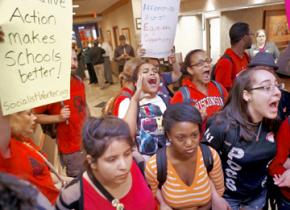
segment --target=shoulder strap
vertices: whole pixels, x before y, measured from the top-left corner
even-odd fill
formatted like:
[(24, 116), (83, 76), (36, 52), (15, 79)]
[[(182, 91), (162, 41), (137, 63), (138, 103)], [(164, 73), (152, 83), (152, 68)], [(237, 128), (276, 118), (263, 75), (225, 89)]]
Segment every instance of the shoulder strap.
[(195, 102), (195, 100), (192, 100), (190, 94), (190, 92), (188, 88), (189, 87), (183, 86), (182, 87), (181, 86), (179, 90), (181, 91), (181, 92), (183, 100), (183, 103), (188, 103)]
[(79, 210), (84, 210), (84, 193), (83, 184), (83, 180), (81, 176), (80, 181), (80, 193), (79, 206)]
[(25, 145), (30, 149), (32, 150), (40, 156), (43, 160), (52, 173), (55, 174), (56, 177), (60, 182), (62, 186), (60, 187), (63, 187), (65, 182), (64, 181), (61, 177), (57, 171), (57, 170), (48, 160), (42, 153), (30, 145), (29, 143), (25, 142), (20, 142)]
[[(240, 126), (237, 126), (237, 128), (235, 128), (235, 136), (233, 137), (230, 136), (230, 138), (226, 138), (230, 140), (231, 140), (229, 144), (227, 144), (224, 142), (222, 143), (223, 147), (224, 148), (223, 153), (228, 154), (230, 151), (236, 144), (239, 141), (240, 137)], [(228, 134), (232, 133), (230, 132), (230, 131), (226, 133)], [(226, 147), (228, 148), (225, 148)]]
[(222, 59), (226, 59), (229, 60), (233, 65), (233, 61), (231, 57), (231, 56), (225, 53), (219, 58), (219, 59), (215, 65), (213, 66), (211, 74), (211, 80), (215, 80), (216, 68), (217, 63)]
[(211, 171), (213, 167), (213, 157), (210, 149), (209, 146), (206, 145), (201, 143), (200, 146), (204, 162), (205, 165), (207, 170), (207, 173), (211, 172)]
[(219, 84), (221, 83), (219, 83), (214, 80), (212, 80), (212, 81), (216, 87), (217, 87), (219, 92), (221, 96), (223, 101), (224, 101), (224, 93), (221, 85)]
[(159, 183), (158, 187), (160, 190), (162, 186), (165, 182), (167, 178), (167, 160), (166, 151), (166, 147), (163, 147), (157, 151), (156, 155), (157, 173), (157, 179)]
[(228, 60), (232, 63), (233, 63), (233, 61), (230, 55), (229, 55), (225, 53), (221, 58), (224, 58)]
[(120, 94), (121, 96), (125, 96), (131, 99), (131, 97), (132, 97), (130, 93), (126, 91), (122, 91)]

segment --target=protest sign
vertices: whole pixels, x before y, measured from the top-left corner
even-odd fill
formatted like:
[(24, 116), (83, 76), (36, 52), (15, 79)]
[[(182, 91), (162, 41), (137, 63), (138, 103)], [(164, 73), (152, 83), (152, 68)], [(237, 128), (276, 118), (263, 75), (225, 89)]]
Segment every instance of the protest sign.
[(175, 35), (178, 16), (179, 10), (180, 0), (142, 0), (142, 6), (141, 11), (142, 15), (141, 34), (141, 42), (142, 46), (146, 51), (144, 57), (148, 57), (165, 58), (171, 54), (171, 50), (173, 46)]
[(71, 48), (72, 25), (72, 0), (1, 0), (0, 5), (1, 16), (0, 17), (0, 25), (5, 33), (4, 42), (0, 44), (0, 97), (3, 114), (9, 114), (47, 104), (68, 99), (70, 95)]
[(290, 0), (285, 0), (286, 15), (287, 17), (288, 25), (289, 30), (290, 28)]

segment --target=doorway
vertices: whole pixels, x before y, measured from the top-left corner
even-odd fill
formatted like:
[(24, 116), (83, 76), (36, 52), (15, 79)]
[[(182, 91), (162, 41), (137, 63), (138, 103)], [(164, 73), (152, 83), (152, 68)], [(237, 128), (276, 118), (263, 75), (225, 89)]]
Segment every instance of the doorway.
[(119, 31), (118, 26), (113, 26), (112, 30), (113, 28), (113, 32), (114, 44), (115, 48), (120, 44), (118, 43), (119, 37)]
[(212, 17), (214, 18), (210, 18), (206, 19), (207, 40), (207, 52), (209, 52), (210, 56), (213, 60), (212, 64), (216, 63), (219, 58), (221, 54), (220, 49), (221, 42), (220, 37), (220, 17)]

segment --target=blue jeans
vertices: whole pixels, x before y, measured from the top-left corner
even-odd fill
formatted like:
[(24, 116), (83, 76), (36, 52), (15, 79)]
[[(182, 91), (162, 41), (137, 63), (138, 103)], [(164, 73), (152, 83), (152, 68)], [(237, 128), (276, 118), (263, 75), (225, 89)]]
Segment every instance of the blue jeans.
[(231, 198), (229, 195), (225, 194), (223, 196), (233, 210), (240, 210), (240, 208), (243, 208), (245, 210), (259, 210), (263, 208), (266, 202), (267, 189), (266, 191), (266, 189), (261, 192), (261, 193), (254, 197), (249, 197), (245, 199), (241, 199)]
[(290, 200), (289, 200), (285, 198), (281, 195), (277, 197), (277, 202), (278, 210), (289, 210), (290, 208)]

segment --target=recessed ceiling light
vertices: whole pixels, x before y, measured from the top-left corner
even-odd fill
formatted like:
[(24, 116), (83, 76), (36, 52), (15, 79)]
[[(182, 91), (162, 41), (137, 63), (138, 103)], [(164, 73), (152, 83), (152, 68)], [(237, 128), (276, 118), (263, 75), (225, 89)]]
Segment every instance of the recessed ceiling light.
[(79, 5), (73, 5), (73, 8), (79, 8)]
[(74, 12), (71, 14), (76, 15), (76, 13)]

